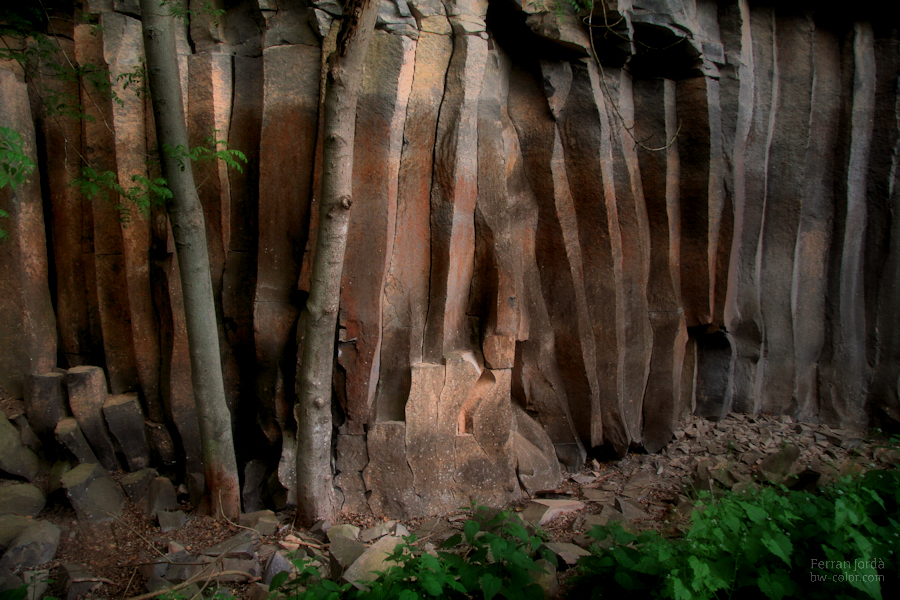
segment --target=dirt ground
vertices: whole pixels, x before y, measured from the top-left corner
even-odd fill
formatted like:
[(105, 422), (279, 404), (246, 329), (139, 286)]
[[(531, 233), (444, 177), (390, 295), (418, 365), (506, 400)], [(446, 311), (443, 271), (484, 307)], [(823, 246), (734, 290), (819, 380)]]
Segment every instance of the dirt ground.
[[(709, 484), (727, 488), (753, 479), (766, 456), (788, 447), (799, 448), (799, 457), (792, 466), (792, 473), (816, 472), (823, 481), (845, 473), (884, 466), (898, 457), (884, 451), (879, 440), (858, 438), (846, 432), (819, 425), (794, 423), (788, 418), (731, 416), (718, 423), (695, 418), (678, 431), (671, 445), (656, 455), (634, 453), (620, 460), (600, 461), (590, 458), (580, 473), (569, 473), (558, 488), (535, 494), (538, 498), (579, 500), (585, 504), (582, 509), (561, 516), (542, 527), (550, 541), (585, 542), (584, 516), (614, 505), (615, 499), (626, 499), (645, 512), (633, 522), (640, 528), (662, 528), (685, 522), (691, 490)], [(83, 566), (88, 579), (102, 583), (83, 598), (132, 598), (146, 593), (140, 567), (170, 551), (174, 544), (196, 551), (226, 540), (243, 529), (239, 525), (216, 521), (206, 516), (191, 515), (184, 527), (164, 533), (140, 508), (128, 502), (122, 515), (110, 523), (95, 525), (80, 523), (60, 491), (48, 498), (47, 508), (38, 516), (62, 528), (61, 542), (54, 561), (47, 566), (57, 578), (64, 562)], [(263, 539), (263, 543), (278, 545), (288, 535), (314, 540), (316, 534), (294, 529), (292, 512), (284, 511), (279, 531)], [(345, 514), (340, 521), (359, 526), (363, 530), (385, 521), (381, 516)], [(239, 598), (248, 596), (248, 582), (215, 584)], [(451, 527), (462, 527), (464, 514), (442, 515)], [(527, 497), (506, 508), (521, 512), (532, 499)], [(410, 531), (416, 531), (425, 519), (401, 522)], [(191, 510), (186, 501), (182, 509)]]

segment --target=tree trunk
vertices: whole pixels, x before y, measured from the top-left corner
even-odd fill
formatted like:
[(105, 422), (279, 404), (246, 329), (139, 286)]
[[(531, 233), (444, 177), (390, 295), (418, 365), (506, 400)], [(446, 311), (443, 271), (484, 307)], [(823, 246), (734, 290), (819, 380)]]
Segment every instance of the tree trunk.
[(320, 519), (333, 519), (335, 511), (331, 461), (332, 417), (331, 413), (333, 360), (341, 278), (346, 246), (352, 197), (353, 154), (357, 101), (365, 56), (372, 36), (379, 5), (378, 0), (347, 0), (336, 50), (329, 59), (324, 106), (324, 129), (323, 172), (319, 227), (308, 300), (306, 307), (308, 313), (300, 368), (299, 397), (295, 414), (298, 422), (297, 443), (297, 516), (301, 523), (308, 526)]
[(161, 6), (161, 0), (140, 0), (148, 80), (155, 121), (162, 171), (173, 197), (167, 205), (181, 274), (186, 325), (192, 372), (192, 382), (197, 406), (206, 484), (209, 491), (213, 516), (237, 519), (240, 513), (239, 481), (232, 437), (231, 416), (226, 404), (216, 319), (203, 212), (194, 182), (191, 161), (186, 158), (178, 158), (163, 150), (163, 146), (188, 148), (188, 140), (176, 53), (173, 18), (167, 6)]

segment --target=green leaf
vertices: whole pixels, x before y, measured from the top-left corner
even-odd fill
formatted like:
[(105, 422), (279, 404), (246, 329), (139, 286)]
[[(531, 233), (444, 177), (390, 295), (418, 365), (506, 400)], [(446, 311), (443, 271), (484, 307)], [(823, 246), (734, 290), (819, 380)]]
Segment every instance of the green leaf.
[(497, 594), (498, 594), (503, 587), (503, 581), (499, 578), (487, 572), (481, 579), (480, 584), (484, 596), (484, 600), (491, 600)]
[(470, 544), (474, 544), (475, 535), (480, 531), (480, 525), (476, 521), (470, 520), (465, 523), (464, 528), (464, 532), (466, 540)]
[(273, 591), (279, 588), (287, 579), (290, 574), (286, 571), (282, 571), (277, 574), (273, 577), (269, 587), (269, 591)]
[(420, 577), (419, 582), (428, 593), (433, 596), (440, 596), (442, 592), (442, 586), (439, 581), (436, 580), (434, 576), (428, 573), (425, 573)]
[(439, 548), (448, 548), (456, 546), (460, 544), (462, 540), (462, 536), (458, 533), (448, 538), (440, 544)]
[(763, 545), (771, 552), (780, 558), (789, 566), (791, 565), (790, 556), (793, 550), (793, 546), (789, 538), (780, 532), (776, 531), (762, 538)]

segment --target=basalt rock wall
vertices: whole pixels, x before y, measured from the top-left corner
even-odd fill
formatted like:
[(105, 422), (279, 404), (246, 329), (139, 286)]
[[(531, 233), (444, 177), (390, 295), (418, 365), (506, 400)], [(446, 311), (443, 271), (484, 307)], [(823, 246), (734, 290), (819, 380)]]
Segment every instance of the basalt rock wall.
[[(561, 2), (384, 0), (365, 67), (357, 116), (354, 203), (343, 275), (335, 367), (335, 481), (344, 511), (415, 515), (452, 509), (471, 500), (496, 504), (557, 484), (561, 468), (578, 468), (592, 450), (662, 449), (684, 416), (720, 417), (730, 411), (781, 414), (853, 428), (900, 422), (900, 309), (900, 163), (899, 27), (861, 4), (834, 13), (803, 3), (694, 0), (610, 1), (576, 15)], [(51, 17), (51, 38), (72, 62), (106, 68), (119, 101), (95, 89), (0, 65), (0, 125), (20, 131), (39, 168), (26, 186), (0, 192), (9, 238), (0, 245), (0, 384), (8, 397), (27, 397), (26, 375), (89, 364), (106, 368), (110, 394), (136, 392), (153, 431), (167, 430), (190, 472), (198, 470), (199, 450), (177, 260), (165, 211), (158, 207), (122, 222), (113, 199), (87, 199), (73, 182), (84, 162), (116, 172), (122, 181), (155, 174), (145, 157), (156, 144), (147, 98), (122, 87), (143, 54), (136, 2), (91, 0)], [(341, 6), (331, 0), (215, 0), (220, 16), (197, 9), (177, 33), (191, 143), (215, 136), (250, 160), (241, 173), (213, 161), (196, 166), (205, 213), (226, 384), (241, 464), (268, 464), (269, 490), (289, 501), (295, 445), (296, 366), (319, 214), (323, 62), (333, 44)], [(46, 113), (47, 89), (78, 97), (92, 119), (78, 121)]]

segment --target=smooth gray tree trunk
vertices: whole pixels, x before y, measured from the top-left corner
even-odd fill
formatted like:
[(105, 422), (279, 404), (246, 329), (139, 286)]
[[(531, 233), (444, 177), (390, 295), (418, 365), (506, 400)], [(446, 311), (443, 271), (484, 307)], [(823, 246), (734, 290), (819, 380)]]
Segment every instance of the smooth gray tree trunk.
[(194, 182), (191, 161), (163, 151), (164, 146), (189, 148), (174, 36), (174, 22), (168, 6), (161, 5), (161, 0), (140, 0), (148, 80), (155, 121), (162, 171), (173, 197), (167, 205), (180, 270), (193, 385), (199, 421), (205, 477), (214, 517), (236, 519), (240, 516), (240, 489), (232, 435), (231, 418), (226, 402), (203, 212)]
[(331, 463), (332, 415), (332, 374), (341, 278), (348, 233), (353, 183), (353, 155), (357, 102), (365, 57), (373, 32), (379, 5), (378, 0), (347, 0), (336, 49), (329, 60), (324, 105), (324, 136), (322, 188), (318, 234), (307, 306), (308, 314), (300, 367), (299, 398), (295, 413), (298, 422), (297, 443), (297, 517), (301, 524), (308, 526), (320, 519), (334, 519), (335, 503)]

